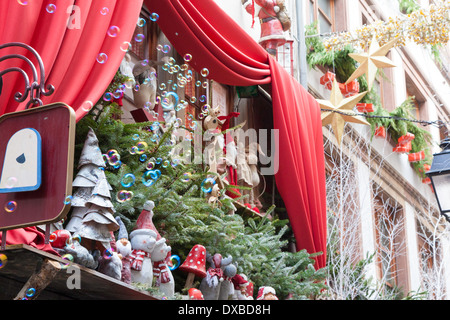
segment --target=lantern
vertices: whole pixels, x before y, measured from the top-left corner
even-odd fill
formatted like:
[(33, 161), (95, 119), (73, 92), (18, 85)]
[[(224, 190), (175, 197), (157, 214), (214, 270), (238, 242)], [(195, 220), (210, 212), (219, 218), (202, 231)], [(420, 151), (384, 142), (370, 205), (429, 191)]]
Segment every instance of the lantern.
[(448, 215), (450, 212), (450, 143), (450, 138), (446, 138), (441, 142), (440, 147), (443, 148), (441, 152), (433, 155), (433, 161), (430, 170), (425, 174), (430, 178), (441, 214), (450, 222), (450, 219)]

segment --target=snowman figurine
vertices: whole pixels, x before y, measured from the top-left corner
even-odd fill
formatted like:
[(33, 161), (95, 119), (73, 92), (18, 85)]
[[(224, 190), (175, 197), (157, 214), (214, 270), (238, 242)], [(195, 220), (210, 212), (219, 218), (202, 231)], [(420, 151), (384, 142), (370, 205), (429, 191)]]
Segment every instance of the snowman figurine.
[(151, 254), (155, 247), (156, 243), (157, 233), (152, 229), (153, 225), (151, 217), (151, 208), (148, 210), (143, 210), (137, 220), (135, 229), (129, 234), (130, 238), (131, 246), (133, 249), (130, 256), (131, 260), (131, 278), (132, 282), (141, 283), (150, 286), (151, 288), (153, 280), (153, 264), (151, 258)]
[(172, 274), (167, 264), (167, 257), (171, 251), (171, 247), (167, 245), (165, 238), (162, 238), (157, 241), (151, 254), (151, 258), (153, 263), (153, 275), (155, 279), (154, 283), (154, 287), (159, 287), (160, 291), (165, 294), (166, 298), (170, 298), (174, 296), (174, 279)]

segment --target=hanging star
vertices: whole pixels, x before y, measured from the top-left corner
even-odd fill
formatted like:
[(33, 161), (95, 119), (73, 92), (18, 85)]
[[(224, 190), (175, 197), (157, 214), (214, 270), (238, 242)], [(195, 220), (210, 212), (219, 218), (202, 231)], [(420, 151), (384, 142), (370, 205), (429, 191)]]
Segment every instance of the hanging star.
[(337, 111), (345, 113), (353, 113), (353, 109), (367, 92), (363, 92), (346, 98), (344, 98), (335, 79), (332, 87), (330, 100), (317, 100), (321, 108), (322, 109), (331, 110), (329, 111), (323, 111), (321, 117), (323, 126), (331, 124), (334, 133), (339, 144), (341, 143), (344, 130), (345, 123), (350, 122), (360, 124), (370, 125), (362, 116), (342, 114), (337, 112), (331, 112), (333, 111)]
[(364, 74), (365, 74), (368, 84), (368, 88), (369, 92), (372, 87), (376, 74), (378, 68), (384, 68), (395, 67), (395, 65), (385, 56), (391, 48), (395, 45), (396, 39), (390, 41), (381, 47), (380, 47), (378, 42), (374, 36), (370, 45), (368, 52), (359, 54), (354, 53), (350, 53), (349, 56), (361, 64), (357, 68), (346, 82), (345, 85), (357, 78)]

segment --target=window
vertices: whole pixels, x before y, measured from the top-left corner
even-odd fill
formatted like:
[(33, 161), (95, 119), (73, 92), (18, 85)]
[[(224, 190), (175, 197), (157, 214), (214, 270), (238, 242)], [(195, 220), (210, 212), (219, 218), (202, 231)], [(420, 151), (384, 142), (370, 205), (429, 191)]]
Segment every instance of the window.
[(380, 281), (385, 284), (387, 289), (401, 288), (407, 291), (408, 279), (407, 275), (406, 246), (404, 232), (403, 214), (401, 208), (390, 198), (377, 194), (374, 198), (374, 208), (376, 232), (377, 255), (376, 259), (379, 277)]
[(148, 28), (149, 30), (148, 17), (142, 12), (137, 22), (137, 25), (132, 38), (130, 42), (131, 44), (131, 52), (140, 60), (145, 60), (148, 56), (147, 49), (148, 37), (149, 33)]
[[(443, 125), (439, 127), (440, 141), (441, 141), (450, 136), (450, 132), (449, 128), (445, 125)], [(444, 121), (440, 117), (439, 120)]]
[(325, 149), (326, 171), (326, 197), (329, 240), (328, 248), (332, 251), (340, 256), (329, 257), (334, 261), (342, 259), (345, 263), (354, 264), (361, 259), (362, 254), (361, 249), (360, 211), (357, 182), (356, 171), (355, 167), (351, 159), (344, 155), (337, 155), (338, 150), (327, 144)]
[(294, 76), (294, 59), (293, 44), (293, 40), (289, 40), (283, 45), (278, 47), (277, 50), (276, 60), (281, 64), (286, 71), (293, 76)]
[(318, 21), (319, 32), (324, 33), (335, 32), (335, 0), (310, 0), (310, 21)]
[(438, 300), (445, 299), (446, 293), (446, 287), (443, 280), (445, 277), (444, 273), (445, 269), (445, 262), (442, 257), (442, 255), (445, 249), (440, 241), (442, 235), (438, 228), (434, 227), (431, 219), (423, 219), (424, 213), (417, 211), (417, 216), (420, 218), (416, 220), (416, 230), (417, 232), (419, 260), (421, 279), (423, 288), (427, 291), (428, 299)]

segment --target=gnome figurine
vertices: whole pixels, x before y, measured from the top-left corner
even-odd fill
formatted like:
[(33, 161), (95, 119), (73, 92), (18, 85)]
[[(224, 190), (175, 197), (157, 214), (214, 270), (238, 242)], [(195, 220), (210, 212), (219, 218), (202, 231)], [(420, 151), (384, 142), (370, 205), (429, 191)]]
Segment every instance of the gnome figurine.
[(157, 233), (154, 229), (154, 226), (152, 220), (152, 210), (155, 204), (151, 201), (146, 203), (143, 210), (137, 220), (135, 228), (130, 234), (130, 241), (133, 249), (131, 255), (131, 276), (132, 282), (136, 282), (152, 286), (153, 278), (153, 264), (151, 260), (151, 255), (156, 243)]
[(236, 275), (237, 271), (237, 267), (234, 264), (230, 264), (224, 267), (223, 273), (224, 279), (220, 286), (219, 295), (218, 300), (232, 300), (234, 293), (234, 286), (232, 280), (232, 278)]
[(249, 284), (249, 282), (244, 274), (236, 274), (232, 279), (232, 280), (234, 287), (234, 295), (233, 300), (253, 300), (253, 297), (249, 296), (247, 293), (247, 288)]
[(121, 282), (122, 281), (126, 283), (129, 284), (131, 283), (131, 256), (132, 250), (131, 243), (128, 238), (128, 233), (126, 228), (123, 222), (119, 216), (114, 217), (120, 226), (119, 230), (116, 244), (117, 252), (122, 258)]
[(275, 289), (269, 286), (262, 286), (264, 287), (260, 287), (258, 291), (257, 300), (278, 300), (278, 297), (276, 296), (276, 292)]
[(103, 255), (98, 259), (99, 261), (98, 271), (113, 278), (117, 280), (121, 280), (122, 261), (121, 256), (116, 252), (111, 249), (109, 250), (107, 249)]

